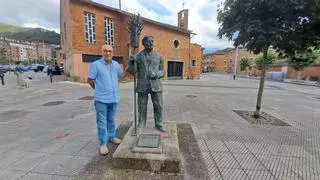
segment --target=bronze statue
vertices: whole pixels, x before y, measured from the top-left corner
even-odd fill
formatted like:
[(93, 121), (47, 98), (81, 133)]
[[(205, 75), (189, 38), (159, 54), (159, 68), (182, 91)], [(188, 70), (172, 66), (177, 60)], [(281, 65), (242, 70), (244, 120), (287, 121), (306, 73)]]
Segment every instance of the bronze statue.
[(141, 52), (134, 56), (130, 56), (128, 66), (128, 72), (138, 74), (138, 78), (136, 91), (138, 94), (138, 129), (146, 127), (147, 110), (148, 98), (148, 94), (151, 94), (152, 103), (153, 103), (154, 114), (155, 124), (155, 128), (162, 132), (166, 132), (163, 126), (162, 114), (163, 108), (162, 89), (161, 78), (164, 77), (163, 64), (163, 60), (161, 56), (157, 52), (153, 51), (153, 44), (154, 42), (152, 36), (145, 36), (142, 41), (144, 48)]

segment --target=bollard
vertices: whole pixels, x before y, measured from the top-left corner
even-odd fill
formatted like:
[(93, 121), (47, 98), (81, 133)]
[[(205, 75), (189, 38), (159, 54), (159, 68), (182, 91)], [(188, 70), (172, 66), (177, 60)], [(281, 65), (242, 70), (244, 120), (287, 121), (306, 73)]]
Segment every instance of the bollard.
[(0, 75), (2, 85), (4, 86), (5, 85), (4, 80), (4, 75)]
[(52, 84), (52, 73), (50, 73), (50, 81)]

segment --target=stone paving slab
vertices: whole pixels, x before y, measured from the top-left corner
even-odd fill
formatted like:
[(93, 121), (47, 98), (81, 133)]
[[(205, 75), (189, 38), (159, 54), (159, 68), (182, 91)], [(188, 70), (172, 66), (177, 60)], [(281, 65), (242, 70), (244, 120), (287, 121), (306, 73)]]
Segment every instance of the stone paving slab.
[(232, 153), (228, 152), (211, 151), (211, 154), (218, 168), (238, 169), (240, 169), (241, 168), (237, 160)]
[(6, 180), (15, 180), (21, 178), (28, 173), (26, 172), (20, 171), (4, 170), (0, 170), (0, 179), (3, 180), (1, 179)]
[(237, 161), (243, 169), (248, 170), (258, 170), (263, 171), (267, 170), (256, 158), (254, 155), (250, 154), (241, 154), (236, 153), (232, 154), (234, 155)]
[(250, 179), (259, 180), (276, 180), (276, 179), (270, 172), (266, 171), (249, 170), (245, 170), (246, 174), (248, 175)]
[(85, 157), (74, 156), (58, 155), (51, 155), (50, 157), (43, 162), (39, 164), (29, 172), (37, 173), (41, 173), (53, 175), (71, 176), (75, 176), (79, 173), (80, 173), (86, 164), (90, 162), (91, 158)]
[(14, 163), (10, 165), (9, 165), (7, 169), (12, 170), (25, 171), (29, 171), (31, 170), (40, 163), (47, 159), (49, 155), (45, 153), (42, 153), (28, 152), (26, 155)]
[(220, 168), (220, 171), (224, 180), (250, 180), (249, 176), (247, 175), (243, 169), (232, 169), (224, 168)]
[(29, 173), (25, 175), (21, 180), (73, 180), (74, 178), (75, 177), (61, 176), (55, 175), (41, 174), (33, 173)]
[(28, 154), (28, 152), (25, 152), (13, 150), (9, 150), (1, 154), (0, 155), (0, 168), (4, 169), (8, 167), (9, 166), (22, 158)]

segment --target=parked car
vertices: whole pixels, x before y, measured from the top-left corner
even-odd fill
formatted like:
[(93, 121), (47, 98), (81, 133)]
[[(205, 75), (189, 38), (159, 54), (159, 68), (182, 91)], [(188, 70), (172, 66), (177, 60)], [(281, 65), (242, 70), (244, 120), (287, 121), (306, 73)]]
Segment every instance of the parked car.
[(44, 73), (47, 73), (48, 71), (49, 66), (45, 66), (43, 70)]
[(32, 70), (35, 72), (42, 72), (45, 66), (43, 65), (37, 64), (32, 66)]
[(60, 75), (64, 72), (62, 70), (61, 72), (61, 67), (57, 66), (49, 66), (47, 69), (47, 75), (50, 75), (50, 73), (53, 75)]
[(6, 72), (6, 70), (3, 65), (0, 64), (0, 76), (3, 76)]

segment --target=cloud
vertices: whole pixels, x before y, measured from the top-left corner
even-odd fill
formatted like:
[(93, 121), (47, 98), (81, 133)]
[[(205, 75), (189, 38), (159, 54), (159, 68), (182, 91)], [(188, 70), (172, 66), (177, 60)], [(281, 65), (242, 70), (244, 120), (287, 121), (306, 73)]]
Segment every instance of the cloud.
[[(59, 32), (60, 26), (60, 15), (59, 11), (60, 7), (60, 0), (9, 0), (11, 1), (4, 0), (0, 0), (0, 22), (23, 26), (34, 27), (41, 27)], [(208, 49), (232, 47), (232, 42), (228, 41), (225, 39), (218, 39), (217, 34), (219, 25), (216, 19), (217, 11), (216, 13), (217, 5), (221, 0), (185, 0), (185, 9), (189, 9), (189, 29), (198, 34), (192, 38), (192, 42), (197, 43)], [(129, 12), (138, 13), (147, 18), (172, 25), (177, 25), (177, 14), (182, 8), (182, 0), (122, 0), (122, 9)], [(115, 8), (119, 7), (119, 0), (93, 0), (96, 2), (104, 4)]]
[(60, 17), (59, 12), (60, 6), (58, 0), (26, 0), (22, 1), (18, 0), (9, 0), (11, 1), (4, 0), (0, 0), (0, 12), (1, 22), (16, 25), (22, 26), (25, 24), (37, 24), (41, 27), (54, 30), (58, 30), (60, 25), (59, 18)]
[(139, 4), (140, 4), (144, 7), (151, 11), (153, 11), (158, 14), (161, 15), (166, 16), (172, 14), (172, 12), (170, 11), (165, 7), (161, 4), (156, 1), (154, 1), (151, 3), (150, 4), (150, 0), (138, 0)]

